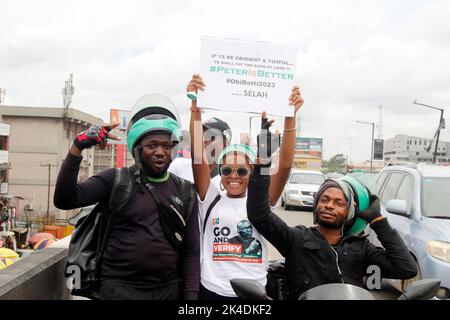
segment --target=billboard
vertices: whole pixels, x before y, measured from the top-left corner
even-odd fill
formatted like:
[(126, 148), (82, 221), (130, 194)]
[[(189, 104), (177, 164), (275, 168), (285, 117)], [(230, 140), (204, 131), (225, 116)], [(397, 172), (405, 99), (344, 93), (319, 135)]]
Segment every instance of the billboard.
[(113, 123), (118, 122), (119, 124), (118, 129), (121, 130), (126, 130), (129, 121), (130, 111), (115, 109), (111, 109), (110, 114), (110, 122)]
[(322, 138), (313, 138), (297, 137), (296, 140), (296, 150), (311, 151), (315, 151), (322, 152)]
[(293, 164), (293, 168), (301, 169), (306, 170), (311, 170), (320, 171), (321, 169), (322, 161), (319, 159), (294, 159)]
[(382, 139), (374, 139), (374, 145), (373, 156), (373, 160), (383, 160), (384, 144), (384, 140)]

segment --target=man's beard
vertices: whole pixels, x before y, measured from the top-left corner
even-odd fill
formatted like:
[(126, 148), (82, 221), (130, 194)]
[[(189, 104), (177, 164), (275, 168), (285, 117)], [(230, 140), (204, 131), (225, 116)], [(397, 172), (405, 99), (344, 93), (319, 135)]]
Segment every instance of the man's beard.
[(168, 169), (170, 165), (170, 162), (168, 162), (163, 170), (159, 172), (155, 172), (151, 167), (141, 160), (142, 169), (143, 169), (145, 173), (148, 177), (157, 178), (163, 177), (167, 172)]
[(317, 217), (317, 224), (321, 226), (330, 229), (340, 229), (344, 226), (345, 222), (345, 219), (338, 217), (336, 217), (336, 220), (332, 222), (330, 221), (326, 221), (321, 219), (320, 214), (318, 214)]

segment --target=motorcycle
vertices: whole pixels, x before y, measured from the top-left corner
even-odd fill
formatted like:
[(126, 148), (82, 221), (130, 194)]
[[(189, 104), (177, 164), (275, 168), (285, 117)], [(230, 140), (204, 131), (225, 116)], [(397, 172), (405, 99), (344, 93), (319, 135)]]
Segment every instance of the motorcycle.
[[(369, 291), (357, 286), (348, 284), (334, 283), (330, 283), (312, 288), (304, 292), (299, 298), (299, 300), (376, 300)], [(426, 300), (434, 298), (440, 287), (441, 280), (435, 279), (422, 279), (411, 284), (397, 300)], [(248, 279), (232, 279), (230, 282), (233, 289), (240, 298), (247, 300), (273, 300), (267, 293), (265, 289), (261, 284), (254, 280)]]

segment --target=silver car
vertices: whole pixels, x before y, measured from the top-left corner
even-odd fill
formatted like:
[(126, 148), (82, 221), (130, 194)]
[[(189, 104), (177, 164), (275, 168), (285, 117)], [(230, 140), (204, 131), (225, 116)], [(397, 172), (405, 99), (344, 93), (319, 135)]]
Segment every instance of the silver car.
[[(450, 189), (450, 167), (423, 165), (411, 165), (407, 166), (386, 166), (379, 175), (377, 180), (382, 214), (387, 217), (391, 226), (397, 230), (416, 261), (419, 272), (415, 279), (404, 281), (391, 280), (390, 282), (398, 289), (403, 291), (411, 282), (423, 278), (436, 278), (441, 280), (441, 287), (437, 296), (442, 299), (448, 299), (450, 295), (450, 207), (449, 203)], [(376, 245), (380, 245), (372, 230), (368, 227), (370, 238)]]
[(282, 194), (282, 206), (284, 206), (286, 210), (291, 210), (292, 206), (297, 206), (305, 208), (312, 208), (313, 204), (314, 198), (320, 186), (325, 180), (325, 176), (321, 172), (305, 170), (294, 170), (291, 174)]

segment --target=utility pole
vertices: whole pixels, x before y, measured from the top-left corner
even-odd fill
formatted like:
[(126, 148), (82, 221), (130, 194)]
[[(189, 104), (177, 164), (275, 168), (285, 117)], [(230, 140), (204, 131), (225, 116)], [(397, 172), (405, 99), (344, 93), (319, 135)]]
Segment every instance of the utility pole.
[(41, 167), (48, 167), (48, 196), (47, 207), (46, 220), (46, 224), (48, 224), (50, 220), (50, 187), (51, 171), (51, 167), (58, 167), (58, 165), (53, 165), (49, 163), (45, 164), (41, 164)]
[(383, 107), (381, 103), (380, 104), (377, 108), (379, 109), (379, 116), (378, 133), (378, 137), (379, 139), (383, 139), (382, 128), (382, 115)]
[(436, 162), (436, 160), (438, 145), (440, 135), (440, 131), (441, 129), (445, 129), (445, 122), (443, 117), (444, 109), (424, 104), (417, 102), (417, 100), (415, 100), (411, 103), (418, 105), (419, 105), (433, 109), (440, 111), (440, 119), (438, 128), (435, 135), (436, 136), (435, 151), (434, 149), (433, 160), (433, 164), (437, 163)]
[(357, 120), (356, 122), (358, 123), (369, 124), (372, 126), (372, 133), (371, 150), (370, 167), (370, 173), (374, 172), (373, 171), (373, 161), (374, 137), (374, 133), (375, 123), (369, 122), (365, 122)]

